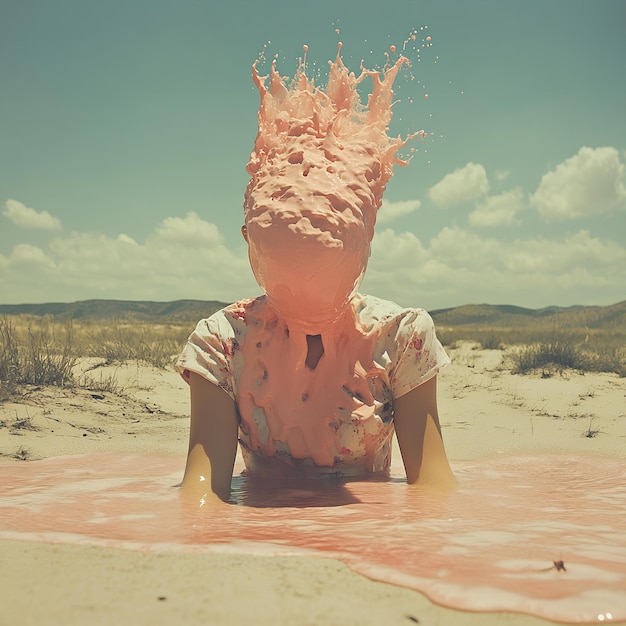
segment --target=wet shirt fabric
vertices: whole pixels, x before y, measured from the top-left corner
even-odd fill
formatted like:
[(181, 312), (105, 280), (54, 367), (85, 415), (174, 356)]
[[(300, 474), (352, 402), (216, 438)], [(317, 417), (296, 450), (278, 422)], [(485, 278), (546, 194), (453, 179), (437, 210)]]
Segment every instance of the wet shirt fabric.
[(223, 389), (235, 402), (240, 421), (239, 440), (247, 471), (251, 474), (294, 477), (387, 475), (389, 471), (393, 430), (393, 401), (435, 376), (450, 361), (436, 336), (433, 322), (426, 310), (406, 308), (374, 297), (357, 294), (351, 301), (351, 310), (342, 323), (322, 335), (323, 354), (313, 369), (306, 365), (306, 336), (296, 336), (274, 313), (265, 296), (237, 302), (199, 322), (177, 362), (177, 369), (188, 382), (191, 371)]

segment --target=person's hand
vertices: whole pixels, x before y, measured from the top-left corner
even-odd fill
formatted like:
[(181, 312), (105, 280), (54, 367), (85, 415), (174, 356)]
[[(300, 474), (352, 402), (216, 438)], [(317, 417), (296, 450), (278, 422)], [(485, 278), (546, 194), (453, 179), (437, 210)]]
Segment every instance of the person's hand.
[(204, 476), (200, 476), (195, 480), (186, 479), (180, 486), (179, 491), (180, 497), (183, 499), (186, 505), (192, 508), (196, 507), (201, 508), (207, 506), (213, 506), (224, 503), (228, 498), (224, 499), (212, 491), (209, 480)]
[(184, 478), (180, 486), (181, 496), (191, 503), (197, 503), (200, 507), (213, 504), (228, 502), (230, 498), (230, 479), (226, 485), (212, 479), (211, 462), (202, 444), (196, 443), (189, 452)]

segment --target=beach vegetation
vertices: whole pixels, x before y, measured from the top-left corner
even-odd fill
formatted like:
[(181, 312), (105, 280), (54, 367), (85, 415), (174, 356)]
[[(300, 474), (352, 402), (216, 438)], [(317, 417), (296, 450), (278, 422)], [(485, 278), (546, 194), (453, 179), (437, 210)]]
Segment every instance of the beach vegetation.
[(75, 348), (80, 351), (82, 356), (101, 358), (106, 365), (131, 361), (140, 361), (158, 368), (164, 368), (172, 364), (178, 355), (191, 331), (190, 327), (183, 324), (173, 325), (153, 323), (125, 323), (118, 320), (113, 320), (108, 322), (92, 323), (82, 325), (80, 340)]
[[(124, 388), (109, 370), (95, 371), (100, 367), (121, 365), (133, 361), (159, 368), (171, 368), (203, 310), (208, 315), (221, 303), (211, 302), (182, 301), (175, 303), (133, 303), (136, 310), (129, 311), (119, 306), (129, 304), (104, 301), (92, 301), (71, 305), (37, 305), (37, 309), (0, 316), (0, 401), (24, 396), (35, 386), (83, 387), (95, 393), (124, 394)], [(433, 313), (439, 338), (447, 349), (455, 349), (469, 342), (475, 350), (499, 350), (503, 352), (505, 365), (515, 374), (536, 373), (545, 378), (570, 370), (585, 372), (613, 372), (626, 378), (626, 302), (614, 306), (535, 311), (511, 307), (470, 306)], [(471, 368), (474, 360), (470, 354), (464, 363)], [(88, 360), (93, 361), (86, 370), (84, 363)]]
[(124, 395), (125, 391), (124, 385), (120, 384), (115, 373), (111, 374), (104, 374), (101, 370), (98, 376), (87, 372), (77, 379), (77, 385), (97, 395), (93, 396), (102, 399), (104, 397), (97, 394), (107, 393), (120, 396)]
[(39, 427), (33, 423), (33, 418), (29, 415), (21, 418), (16, 415), (15, 420), (10, 425), (10, 431), (14, 434), (24, 430), (31, 431), (38, 431)]
[(79, 360), (72, 346), (72, 325), (67, 323), (60, 334), (55, 326), (45, 320), (37, 326), (28, 326), (23, 332), (19, 332), (14, 321), (6, 316), (0, 319), (0, 400), (13, 395), (20, 385), (51, 385), (64, 386), (73, 380), (72, 371)]
[(510, 352), (509, 356), (512, 372), (516, 374), (524, 374), (532, 372), (540, 372), (543, 377), (549, 377), (555, 374), (561, 374), (566, 370), (576, 370), (582, 372), (611, 372), (616, 373), (622, 377), (626, 376), (626, 347), (601, 343), (577, 342), (575, 336), (565, 333), (533, 343), (520, 346)]
[(598, 328), (565, 326), (553, 319), (530, 326), (492, 326), (488, 328), (475, 324), (465, 324), (457, 326), (443, 326), (437, 328), (437, 335), (445, 347), (452, 350), (459, 348), (462, 344), (470, 342), (484, 349), (495, 349), (502, 350), (509, 368), (516, 374), (538, 373), (545, 378), (560, 374), (567, 370), (576, 370), (582, 372), (612, 372), (626, 378), (626, 329), (612, 326)]
[(553, 371), (562, 374), (564, 370), (570, 369), (583, 370), (588, 369), (587, 356), (568, 337), (560, 336), (519, 348), (509, 356), (513, 365), (512, 369), (513, 373), (523, 374), (533, 371), (540, 371), (544, 377), (548, 377)]
[[(22, 396), (33, 386), (83, 387), (95, 392), (108, 392), (122, 395), (124, 390), (113, 374), (96, 375), (93, 370), (101, 366), (120, 365), (130, 361), (140, 362), (159, 368), (171, 367), (194, 326), (186, 323), (168, 324), (113, 320), (56, 320), (48, 316), (18, 315), (0, 317), (0, 401)], [(95, 359), (99, 362), (77, 376), (77, 366), (86, 359)]]
[(0, 451), (0, 457), (10, 458), (15, 460), (26, 461), (31, 460), (32, 456), (31, 452), (27, 449), (22, 446), (16, 450), (12, 453), (3, 451)]
[(12, 459), (25, 461), (30, 460), (31, 456), (31, 452), (25, 448), (21, 447), (12, 455)]
[(602, 433), (602, 431), (598, 429), (593, 429), (592, 426), (593, 421), (593, 417), (592, 417), (589, 422), (588, 428), (587, 429), (583, 434), (584, 437), (589, 438), (593, 438), (597, 435)]
[(501, 350), (503, 347), (502, 337), (500, 333), (493, 329), (489, 329), (478, 334), (476, 339), (483, 349), (488, 350)]

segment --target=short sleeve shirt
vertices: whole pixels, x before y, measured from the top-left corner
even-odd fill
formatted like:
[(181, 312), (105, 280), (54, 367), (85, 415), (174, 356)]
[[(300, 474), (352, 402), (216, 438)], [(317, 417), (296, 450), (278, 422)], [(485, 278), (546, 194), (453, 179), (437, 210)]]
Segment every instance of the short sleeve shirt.
[(357, 294), (352, 301), (356, 324), (355, 332), (340, 341), (336, 350), (326, 350), (315, 369), (302, 372), (297, 384), (290, 385), (290, 374), (298, 367), (289, 361), (291, 353), (284, 338), (290, 335), (285, 325), (267, 315), (266, 297), (237, 302), (200, 321), (188, 341), (177, 363), (177, 370), (188, 380), (189, 372), (194, 372), (223, 389), (235, 402), (240, 420), (239, 439), (247, 471), (260, 474), (363, 476), (389, 473), (393, 427), (393, 401), (432, 378), (450, 361), (436, 336), (432, 318), (425, 310), (408, 308), (371, 296)]

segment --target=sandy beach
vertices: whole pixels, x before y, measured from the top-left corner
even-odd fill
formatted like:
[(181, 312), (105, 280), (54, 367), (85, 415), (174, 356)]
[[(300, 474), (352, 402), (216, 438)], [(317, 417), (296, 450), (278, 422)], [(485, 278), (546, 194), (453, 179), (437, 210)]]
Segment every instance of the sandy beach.
[[(0, 541), (0, 624), (219, 624), (412, 624), (449, 625), (507, 624), (525, 626), (550, 622), (519, 614), (461, 612), (438, 606), (416, 591), (370, 580), (332, 559), (295, 556), (269, 557), (252, 554), (145, 552), (87, 545), (4, 540)], [(439, 377), (440, 412), (446, 445), (451, 462), (519, 453), (540, 454), (558, 452), (626, 459), (626, 379), (613, 374), (564, 372), (545, 379), (538, 375), (511, 375), (501, 350), (481, 350), (467, 342), (450, 352), (453, 362)], [(0, 462), (16, 465), (54, 456), (110, 452), (122, 452), (178, 457), (183, 471), (187, 442), (188, 393), (185, 384), (172, 369), (156, 369), (135, 363), (93, 369), (92, 376), (115, 377), (119, 393), (83, 389), (33, 388), (17, 403), (6, 402), (0, 405)], [(86, 370), (94, 362), (83, 361), (80, 366)]]

